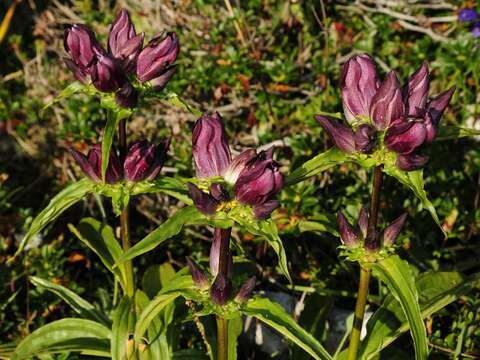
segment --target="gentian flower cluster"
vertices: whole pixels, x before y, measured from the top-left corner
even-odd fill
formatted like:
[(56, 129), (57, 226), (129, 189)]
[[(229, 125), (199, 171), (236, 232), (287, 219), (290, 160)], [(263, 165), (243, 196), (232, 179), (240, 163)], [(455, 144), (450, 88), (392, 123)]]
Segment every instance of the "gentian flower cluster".
[(108, 93), (114, 92), (116, 101), (121, 107), (130, 108), (136, 106), (138, 96), (137, 91), (132, 85), (132, 80), (136, 79), (141, 83), (150, 82), (155, 90), (163, 88), (175, 72), (175, 68), (173, 64), (177, 57), (179, 50), (179, 43), (175, 33), (159, 34), (155, 35), (145, 47), (143, 47), (144, 33), (137, 34), (134, 26), (127, 11), (123, 9), (112, 24), (109, 33), (107, 51), (102, 47), (97, 40), (94, 32), (85, 25), (78, 24), (72, 25), (65, 31), (64, 40), (64, 47), (70, 58), (63, 59), (67, 66), (73, 73), (78, 80), (85, 84), (90, 80), (97, 90)]
[[(231, 229), (225, 229), (215, 228), (214, 233), (214, 237), (210, 253), (210, 272), (214, 279), (211, 285), (206, 274), (201, 270), (195, 262), (187, 257), (187, 263), (191, 273), (195, 285), (201, 290), (209, 290), (212, 302), (219, 306), (223, 306), (233, 297), (234, 289), (231, 281), (231, 277), (233, 264), (231, 254), (228, 255), (229, 259), (227, 275), (218, 272), (220, 252), (220, 244), (222, 240), (224, 241), (230, 237)], [(238, 303), (246, 302), (250, 297), (256, 282), (256, 278), (254, 275), (244, 283), (239, 289), (235, 298)]]
[(461, 9), (458, 13), (458, 20), (461, 22), (465, 23), (469, 23), (471, 24), (470, 31), (475, 38), (480, 38), (480, 15), (476, 9), (472, 8), (463, 8), (465, 9)]
[[(273, 159), (273, 148), (258, 152), (252, 148), (244, 151), (233, 159), (230, 152), (222, 119), (218, 113), (211, 114), (204, 114), (196, 123), (193, 130), (192, 143), (192, 149), (197, 178), (204, 179), (215, 177), (222, 177), (229, 186), (233, 188), (234, 198), (242, 204), (252, 206), (256, 218), (263, 219), (269, 216), (273, 210), (279, 206), (279, 202), (272, 198), (281, 190), (283, 183), (283, 177), (279, 170), (280, 165)], [(231, 199), (229, 189), (220, 183), (212, 183), (207, 193), (192, 183), (188, 183), (189, 193), (196, 207), (205, 214), (213, 214), (222, 203)]]
[[(114, 149), (110, 150), (109, 160), (105, 175), (105, 181), (109, 184), (114, 184), (124, 179), (133, 182), (137, 182), (145, 180), (154, 180), (159, 173), (166, 159), (168, 149), (170, 140), (168, 138), (157, 145), (155, 145), (145, 140), (134, 142), (130, 145), (123, 164), (121, 162), (119, 157)], [(102, 177), (101, 173), (102, 165), (101, 144), (94, 144), (86, 155), (70, 147), (70, 152), (86, 176), (96, 182), (102, 182)]]
[(385, 248), (393, 246), (406, 220), (407, 214), (403, 214), (395, 220), (380, 233), (376, 232), (371, 239), (367, 239), (368, 222), (369, 218), (368, 211), (362, 206), (359, 216), (357, 224), (355, 227), (350, 224), (345, 217), (342, 212), (339, 212), (337, 219), (340, 236), (343, 243), (347, 248), (355, 248), (363, 245), (368, 251), (375, 251), (379, 250), (381, 245)]
[(415, 73), (411, 75), (407, 83), (402, 87), (394, 71), (388, 73), (384, 81), (379, 81), (374, 61), (367, 54), (351, 57), (344, 66), (341, 84), (341, 91), (345, 117), (350, 126), (346, 126), (331, 118), (316, 114), (316, 119), (330, 136), (337, 147), (345, 153), (371, 153), (378, 147), (385, 146), (388, 150), (397, 154), (396, 163), (397, 167), (405, 171), (409, 171), (421, 168), (427, 163), (429, 157), (422, 153), (422, 149), (436, 137), (441, 117), (454, 92), (452, 88), (433, 98), (429, 98), (430, 75), (428, 66), (425, 62)]

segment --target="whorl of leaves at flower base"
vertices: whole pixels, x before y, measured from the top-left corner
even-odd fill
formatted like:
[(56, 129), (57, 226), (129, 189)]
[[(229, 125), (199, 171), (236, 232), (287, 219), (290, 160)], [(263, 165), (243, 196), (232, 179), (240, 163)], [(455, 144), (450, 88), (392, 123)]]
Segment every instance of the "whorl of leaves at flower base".
[(97, 90), (108, 93), (114, 91), (117, 104), (122, 107), (131, 108), (136, 106), (138, 99), (138, 94), (130, 79), (136, 76), (139, 82), (150, 82), (154, 90), (161, 90), (175, 72), (174, 64), (179, 51), (179, 43), (175, 33), (169, 33), (164, 37), (160, 34), (155, 35), (153, 39), (142, 49), (144, 38), (144, 33), (137, 34), (128, 12), (123, 8), (110, 27), (107, 50), (100, 45), (91, 29), (84, 25), (76, 24), (70, 26), (66, 29), (64, 37), (64, 47), (70, 57), (64, 59), (67, 66), (82, 83), (87, 84), (90, 80)]
[(388, 150), (397, 154), (397, 160), (396, 164), (401, 170), (410, 171), (423, 167), (429, 159), (421, 150), (436, 137), (441, 117), (454, 92), (453, 88), (445, 91), (436, 97), (429, 98), (430, 75), (427, 63), (423, 63), (417, 71), (411, 75), (406, 85), (402, 87), (394, 71), (388, 73), (384, 81), (380, 84), (373, 59), (365, 55), (351, 57), (344, 66), (341, 87), (345, 116), (350, 126), (343, 125), (337, 120), (321, 115), (316, 115), (316, 119), (329, 135), (336, 146), (345, 153), (359, 152), (368, 154), (374, 151), (377, 146), (378, 133), (384, 133), (384, 144)]

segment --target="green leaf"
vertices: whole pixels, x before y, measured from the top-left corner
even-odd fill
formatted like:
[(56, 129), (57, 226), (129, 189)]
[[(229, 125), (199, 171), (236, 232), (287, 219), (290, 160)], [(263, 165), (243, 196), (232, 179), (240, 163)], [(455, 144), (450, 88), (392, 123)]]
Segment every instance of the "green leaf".
[(238, 336), (242, 333), (243, 327), (242, 319), (240, 315), (227, 320), (228, 332), (228, 360), (237, 360), (237, 342)]
[(206, 348), (206, 351), (210, 360), (217, 360), (216, 331), (216, 324), (214, 315), (210, 315), (208, 316), (204, 316), (195, 318), (195, 323), (200, 334), (201, 334), (204, 344)]
[(406, 261), (400, 259), (397, 255), (393, 255), (370, 265), (375, 276), (384, 282), (400, 304), (408, 321), (412, 336), (417, 360), (427, 359), (428, 355), (428, 341), (425, 327), (420, 309), (418, 295), (414, 277), (409, 265)]
[(146, 270), (142, 279), (142, 287), (143, 289), (149, 297), (154, 297), (160, 290), (164, 286), (175, 276), (175, 271), (170, 263), (165, 263), (160, 265), (152, 265)]
[[(430, 316), (472, 290), (474, 286), (480, 284), (480, 274), (476, 274), (467, 278), (461, 274), (456, 272), (428, 272), (420, 275), (417, 280), (416, 285), (419, 295), (419, 300), (422, 318), (426, 318)], [(359, 351), (359, 358), (366, 359), (374, 359), (380, 351), (389, 345), (405, 332), (409, 330), (409, 324), (398, 302), (391, 293), (384, 300), (381, 307), (372, 315), (367, 324), (367, 335), (363, 342)], [(342, 354), (341, 360), (346, 358), (346, 350)]]
[(118, 127), (120, 121), (129, 117), (132, 115), (132, 111), (130, 109), (120, 108), (116, 105), (115, 108), (110, 109), (107, 114), (107, 120), (103, 135), (102, 144), (102, 179), (105, 179), (105, 175), (109, 160), (109, 155), (111, 147), (113, 140), (114, 134)]
[(77, 93), (84, 91), (87, 87), (79, 81), (74, 81), (66, 87), (51, 101), (44, 106), (41, 110), (42, 112), (44, 111), (56, 103), (60, 101)]
[(288, 268), (288, 262), (285, 250), (281, 239), (278, 234), (277, 226), (272, 219), (250, 222), (241, 217), (237, 217), (236, 221), (244, 227), (244, 229), (254, 235), (260, 236), (261, 238), (265, 239), (274, 250), (277, 255), (280, 269), (287, 278), (291, 284), (292, 282)]
[(111, 321), (102, 313), (98, 310), (90, 303), (72, 291), (65, 287), (43, 279), (33, 276), (29, 279), (34, 285), (40, 288), (54, 293), (67, 303), (70, 307), (82, 317), (96, 321), (110, 327)]
[(123, 252), (117, 240), (111, 227), (93, 218), (83, 218), (77, 227), (74, 227), (71, 223), (68, 226), (71, 232), (81, 241), (98, 255), (103, 263), (107, 268), (109, 270), (117, 276), (118, 280), (123, 287), (126, 283), (126, 273), (125, 266), (122, 264), (115, 268), (114, 265), (120, 258)]
[(70, 351), (79, 352), (86, 355), (92, 355), (110, 357), (110, 341), (111, 333), (108, 328), (94, 321), (82, 319), (67, 318), (61, 320), (55, 321), (36, 330), (19, 343), (11, 359), (25, 359), (34, 356)]
[(85, 178), (68, 186), (60, 192), (52, 199), (45, 209), (38, 214), (33, 221), (27, 233), (23, 239), (15, 255), (15, 257), (21, 253), (30, 240), (50, 223), (57, 219), (61, 214), (84, 197), (93, 190), (95, 184), (91, 181)]
[(154, 181), (143, 181), (135, 184), (135, 185), (131, 191), (132, 196), (140, 194), (149, 193), (155, 193), (162, 192), (176, 198), (184, 203), (188, 205), (192, 205), (193, 203), (188, 194), (188, 190), (184, 183), (180, 180), (175, 178), (163, 176)]
[(111, 355), (113, 360), (122, 360), (127, 358), (127, 349), (129, 336), (132, 332), (135, 325), (135, 309), (131, 300), (128, 296), (124, 296), (117, 307), (114, 311), (113, 316), (111, 347)]
[(184, 225), (195, 223), (204, 217), (195, 207), (186, 207), (179, 210), (172, 216), (143, 239), (123, 254), (117, 263), (125, 262), (145, 253), (155, 248), (168, 239), (180, 233)]
[(169, 92), (165, 97), (165, 100), (171, 104), (180, 108), (196, 116), (201, 116), (202, 114), (201, 110), (196, 109), (191, 106), (177, 94), (173, 92)]
[(460, 138), (464, 137), (479, 136), (480, 134), (480, 130), (458, 126), (442, 126), (439, 128), (439, 132), (434, 141), (441, 141)]
[(333, 147), (325, 152), (320, 154), (309, 160), (296, 169), (286, 177), (286, 185), (292, 185), (301, 182), (326, 170), (332, 167), (343, 163), (347, 161), (347, 155), (337, 148)]
[(299, 346), (314, 358), (318, 360), (329, 360), (331, 357), (321, 344), (311, 335), (299, 325), (294, 320), (280, 305), (265, 298), (254, 298), (246, 303), (242, 309), (242, 312), (247, 315), (252, 316), (267, 324), (294, 343)]
[(419, 170), (407, 172), (405, 172), (399, 169), (393, 164), (385, 164), (383, 171), (390, 176), (394, 177), (404, 185), (410, 188), (418, 199), (419, 199), (423, 206), (425, 208), (429, 211), (432, 217), (435, 222), (440, 228), (445, 235), (444, 229), (441, 226), (440, 221), (437, 215), (435, 208), (428, 198), (425, 189), (424, 191), (423, 170)]

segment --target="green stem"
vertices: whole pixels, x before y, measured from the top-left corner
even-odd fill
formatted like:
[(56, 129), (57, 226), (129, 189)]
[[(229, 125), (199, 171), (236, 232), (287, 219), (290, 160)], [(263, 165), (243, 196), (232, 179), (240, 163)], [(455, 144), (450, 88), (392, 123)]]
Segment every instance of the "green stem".
[[(347, 360), (356, 360), (360, 342), (360, 338), (368, 295), (370, 276), (370, 270), (360, 266), (360, 277), (354, 316), (354, 321), (349, 343)], [(380, 194), (383, 179), (382, 166), (377, 166), (374, 171), (368, 224), (367, 233), (365, 241), (365, 248), (373, 250), (377, 249), (380, 245), (377, 231), (376, 230), (377, 226)]]
[[(129, 211), (129, 205), (127, 204), (121, 213), (120, 218), (121, 234), (122, 248), (125, 253), (130, 247), (130, 234)], [(119, 138), (119, 142), (120, 160), (123, 165), (125, 159), (127, 151), (126, 126), (126, 120), (122, 119), (119, 124), (118, 132)], [(135, 292), (135, 285), (134, 281), (132, 261), (125, 262), (126, 276), (126, 287), (125, 291), (127, 296), (133, 297)]]
[(228, 333), (227, 320), (220, 316), (216, 316), (217, 330), (217, 360), (228, 360)]

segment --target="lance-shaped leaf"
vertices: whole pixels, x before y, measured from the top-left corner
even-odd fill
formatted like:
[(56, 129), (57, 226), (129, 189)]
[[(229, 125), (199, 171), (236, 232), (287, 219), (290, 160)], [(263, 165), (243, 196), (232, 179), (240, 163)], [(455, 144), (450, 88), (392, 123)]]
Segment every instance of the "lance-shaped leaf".
[(113, 360), (122, 360), (127, 358), (127, 349), (129, 336), (133, 331), (135, 324), (135, 309), (132, 301), (128, 296), (124, 296), (117, 307), (114, 311), (113, 316), (111, 347), (111, 355)]
[(74, 81), (66, 87), (52, 100), (44, 106), (41, 110), (42, 112), (44, 111), (56, 103), (77, 93), (82, 92), (87, 90), (87, 86), (82, 83), (79, 81)]
[(203, 215), (194, 207), (186, 207), (179, 210), (172, 216), (139, 242), (122, 255), (116, 264), (130, 260), (155, 248), (168, 239), (180, 233), (184, 225), (192, 224), (202, 219)]
[(193, 203), (191, 199), (188, 194), (188, 190), (185, 184), (181, 180), (171, 177), (162, 176), (154, 181), (143, 181), (134, 185), (131, 194), (132, 196), (140, 194), (149, 193), (157, 193), (161, 192), (171, 196), (181, 201), (187, 205), (192, 205)]
[[(417, 280), (416, 285), (418, 290), (421, 313), (423, 318), (429, 317), (433, 314), (472, 290), (476, 286), (480, 283), (480, 274), (476, 274), (467, 278), (461, 274), (456, 272), (430, 272), (421, 274)], [(409, 330), (410, 326), (398, 302), (391, 293), (384, 300), (381, 307), (377, 310), (369, 320), (367, 324), (367, 335), (363, 341), (359, 351), (359, 358), (368, 360), (376, 358), (381, 350), (388, 346), (402, 334)], [(346, 359), (346, 351), (343, 351), (339, 359)]]
[(238, 336), (242, 333), (243, 327), (242, 319), (239, 313), (238, 315), (232, 318), (227, 320), (228, 334), (228, 360), (237, 360), (237, 342)]
[(315, 359), (320, 360), (328, 360), (332, 359), (328, 352), (324, 348), (317, 340), (299, 325), (295, 321), (280, 305), (265, 298), (256, 298), (249, 301), (243, 306), (241, 311), (245, 314), (256, 318), (270, 326), (291, 341), (303, 349)]
[(480, 136), (480, 130), (476, 129), (459, 126), (440, 126), (438, 134), (435, 140), (437, 141), (441, 141), (461, 138), (463, 137), (467, 137)]
[(27, 233), (23, 239), (15, 255), (16, 258), (23, 250), (30, 240), (50, 223), (57, 219), (63, 212), (86, 196), (88, 193), (92, 192), (95, 185), (93, 182), (88, 179), (83, 179), (70, 185), (64, 189), (53, 198), (44, 210), (41, 211), (34, 219)]
[(438, 217), (435, 208), (428, 198), (425, 189), (424, 191), (423, 171), (422, 169), (414, 171), (406, 172), (402, 171), (392, 164), (386, 163), (384, 166), (383, 171), (390, 176), (394, 177), (404, 185), (411, 189), (417, 198), (419, 199), (423, 206), (425, 208), (429, 211), (433, 219), (445, 235), (445, 233)]
[(85, 355), (90, 355), (110, 357), (110, 342), (111, 334), (110, 329), (96, 322), (90, 320), (70, 318), (66, 318), (48, 324), (36, 330), (20, 342), (11, 358), (12, 360), (25, 359), (36, 356), (64, 352), (79, 352)]
[(337, 165), (339, 165), (347, 161), (347, 155), (336, 147), (330, 149), (325, 152), (318, 155), (304, 163), (287, 176), (285, 183), (285, 185), (292, 185), (303, 181), (324, 171)]
[(415, 284), (415, 280), (412, 272), (407, 262), (394, 255), (372, 264), (371, 265), (374, 275), (385, 283), (393, 295), (400, 304), (402, 308), (409, 325), (414, 344), (416, 360), (428, 359), (428, 341), (425, 327), (420, 309), (419, 298)]
[(82, 317), (96, 321), (106, 326), (110, 326), (111, 322), (106, 316), (93, 306), (93, 304), (84, 299), (69, 289), (61, 285), (56, 284), (47, 280), (33, 276), (29, 279), (34, 285), (40, 288), (51, 292), (55, 294), (63, 300), (77, 313)]

